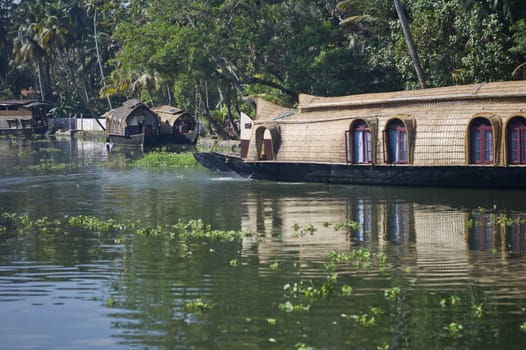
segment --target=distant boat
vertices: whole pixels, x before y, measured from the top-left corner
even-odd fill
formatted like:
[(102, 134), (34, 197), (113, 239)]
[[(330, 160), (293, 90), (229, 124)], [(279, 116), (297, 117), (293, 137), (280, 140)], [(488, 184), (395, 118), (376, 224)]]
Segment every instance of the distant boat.
[(43, 134), (47, 131), (48, 127), (46, 116), (51, 106), (47, 102), (40, 100), (0, 100), (0, 134), (7, 135), (24, 135)]
[(108, 136), (108, 141), (117, 146), (126, 147), (133, 147), (154, 146), (159, 143), (159, 119), (158, 115), (148, 108), (148, 106), (136, 99), (132, 99), (125, 102), (121, 107), (110, 110), (105, 114), (106, 124), (106, 132)]
[(153, 112), (157, 113), (160, 118), (160, 138), (163, 143), (184, 144), (194, 145), (197, 141), (199, 130), (198, 124), (195, 118), (190, 113), (175, 107), (167, 105), (152, 108)]

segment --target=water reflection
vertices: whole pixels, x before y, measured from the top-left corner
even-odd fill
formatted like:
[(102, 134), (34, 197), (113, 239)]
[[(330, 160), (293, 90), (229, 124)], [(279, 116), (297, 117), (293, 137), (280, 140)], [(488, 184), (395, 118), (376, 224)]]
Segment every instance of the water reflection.
[[(309, 186), (305, 184), (306, 191), (291, 192), (292, 185), (280, 185), (280, 193), (271, 192), (267, 187), (257, 186), (243, 192), (240, 199), (241, 229), (256, 232), (267, 240), (248, 240), (243, 243), (246, 250), (257, 250), (261, 260), (269, 262), (294, 248), (303, 256), (323, 258), (328, 250), (348, 249), (356, 245), (372, 245), (387, 251), (400, 244), (414, 249), (416, 262), (427, 265), (432, 258), (436, 261), (453, 261), (458, 266), (467, 266), (470, 250), (497, 251), (507, 254), (524, 255), (526, 251), (525, 237), (526, 227), (525, 212), (515, 212), (516, 204), (512, 201), (506, 202), (496, 198), (503, 207), (490, 206), (491, 210), (480, 209), (477, 204), (465, 205), (471, 202), (469, 198), (459, 208), (437, 203), (436, 197), (416, 196), (404, 198), (400, 196), (392, 201), (377, 188), (355, 188), (349, 191), (344, 187), (325, 187), (325, 190), (309, 191)], [(370, 191), (371, 195), (367, 197), (362, 196), (362, 191)], [(353, 222), (346, 226), (340, 224)], [(281, 243), (275, 244), (277, 238)]]
[(466, 222), (468, 247), (471, 249), (484, 251), (499, 250), (513, 254), (521, 254), (526, 252), (525, 238), (526, 228), (526, 214), (522, 213), (515, 213), (509, 214), (503, 213), (478, 211), (470, 214)]

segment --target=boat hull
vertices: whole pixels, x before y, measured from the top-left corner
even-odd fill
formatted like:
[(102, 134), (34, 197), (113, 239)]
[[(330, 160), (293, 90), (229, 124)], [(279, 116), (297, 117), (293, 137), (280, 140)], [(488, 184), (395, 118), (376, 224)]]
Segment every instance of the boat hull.
[(190, 145), (195, 145), (197, 141), (198, 135), (197, 131), (190, 133), (178, 133), (164, 134), (160, 134), (160, 137), (161, 143), (165, 144)]
[(48, 125), (43, 125), (41, 126), (33, 127), (29, 128), (5, 129), (0, 129), (0, 135), (26, 136), (38, 135), (40, 136), (44, 134), (45, 134), (48, 129)]
[(214, 152), (201, 152), (193, 154), (197, 161), (205, 167), (213, 171), (222, 172), (232, 171), (243, 177), (264, 180), (294, 182), (312, 182), (340, 184), (380, 185), (403, 186), (444, 187), (479, 188), (509, 188), (526, 189), (526, 167), (464, 166), (393, 166), (357, 165), (325, 163), (287, 162), (270, 161), (248, 162), (237, 156)]
[(144, 143), (144, 134), (137, 134), (135, 135), (128, 136), (116, 135), (109, 135), (109, 137), (112, 143), (117, 146), (124, 147), (142, 147)]

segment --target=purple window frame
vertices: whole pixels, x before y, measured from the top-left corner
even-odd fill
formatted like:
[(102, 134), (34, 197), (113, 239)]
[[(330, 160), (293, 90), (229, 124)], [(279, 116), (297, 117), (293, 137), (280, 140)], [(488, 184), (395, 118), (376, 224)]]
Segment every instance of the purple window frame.
[(477, 118), (470, 124), (470, 163), (475, 164), (492, 164), (494, 160), (493, 148), (494, 144), (493, 129), (489, 120), (482, 118)]
[(407, 130), (405, 126), (402, 121), (397, 119), (390, 122), (387, 129), (387, 133), (384, 134), (386, 137), (385, 145), (387, 149), (387, 158), (385, 162), (395, 164), (409, 164), (408, 139)]
[[(352, 163), (361, 164), (368, 164), (372, 162), (371, 138), (371, 134), (370, 129), (365, 121), (360, 120), (353, 123), (351, 128), (351, 132), (349, 136), (349, 140), (351, 145), (351, 149), (349, 151), (349, 157)], [(357, 136), (361, 141), (362, 147), (356, 144), (356, 140)], [(360, 152), (360, 157), (357, 157), (357, 152)], [(363, 159), (360, 161), (359, 159)]]
[(509, 158), (508, 163), (516, 165), (526, 164), (526, 119), (522, 117), (515, 117), (509, 122), (508, 127), (508, 152)]

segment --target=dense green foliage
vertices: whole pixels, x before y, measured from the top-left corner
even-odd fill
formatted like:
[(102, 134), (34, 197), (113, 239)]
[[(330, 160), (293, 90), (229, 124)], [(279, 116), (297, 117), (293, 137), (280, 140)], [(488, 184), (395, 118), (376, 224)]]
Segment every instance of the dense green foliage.
[[(0, 99), (19, 98), (23, 90), (30, 90), (57, 105), (56, 115), (80, 113), (91, 115), (99, 114), (128, 98), (135, 97), (152, 104), (172, 104), (186, 109), (207, 121), (208, 125), (223, 137), (233, 137), (237, 135), (236, 123), (240, 110), (253, 115), (254, 98), (261, 96), (276, 102), (294, 106), (299, 93), (329, 96), (419, 87), (406, 41), (392, 0), (279, 0), (275, 1), (233, 0), (132, 0), (124, 2), (112, 0), (20, 0), (0, 0)], [(431, 87), (474, 82), (522, 79), (526, 73), (526, 3), (522, 0), (402, 0), (415, 47), (425, 76), (425, 85)]]

